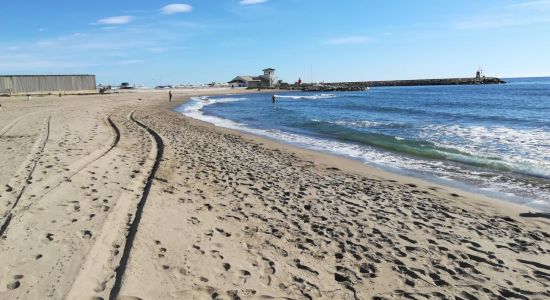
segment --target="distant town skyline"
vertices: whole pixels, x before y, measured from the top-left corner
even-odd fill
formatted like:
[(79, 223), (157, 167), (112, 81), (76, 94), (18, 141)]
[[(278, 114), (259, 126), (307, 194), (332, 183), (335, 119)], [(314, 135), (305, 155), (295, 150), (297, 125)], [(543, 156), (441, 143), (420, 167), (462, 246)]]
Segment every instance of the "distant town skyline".
[(472, 76), (481, 65), (488, 76), (511, 77), (550, 76), (550, 40), (546, 37), (550, 31), (550, 0), (523, 0), (449, 1), (427, 0), (410, 1), (400, 0), (376, 1), (353, 0), (343, 1), (283, 0), (199, 0), (179, 2), (125, 1), (48, 1), (28, 0), (23, 2), (11, 1), (3, 4), (2, 30), (0, 42), (0, 74), (96, 74), (98, 83), (115, 84), (122, 82), (150, 86), (165, 84), (197, 84), (211, 82), (226, 82), (238, 75), (256, 74), (266, 67), (275, 67), (279, 79), (292, 83), (300, 78), (304, 81), (346, 81), (408, 79)]

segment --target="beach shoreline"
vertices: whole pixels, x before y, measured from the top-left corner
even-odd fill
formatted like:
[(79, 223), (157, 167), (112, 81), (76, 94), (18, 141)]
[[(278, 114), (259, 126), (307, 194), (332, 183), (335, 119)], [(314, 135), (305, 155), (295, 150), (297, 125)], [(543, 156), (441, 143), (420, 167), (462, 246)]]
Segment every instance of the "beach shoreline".
[[(236, 129), (229, 128), (221, 126), (202, 120), (187, 116), (175, 110), (179, 107), (187, 103), (193, 97), (188, 97), (184, 100), (181, 100), (177, 103), (173, 103), (165, 107), (166, 109), (203, 126), (214, 128), (221, 131), (238, 135), (250, 139), (255, 142), (264, 144), (270, 147), (286, 151), (291, 151), (304, 157), (304, 159), (310, 159), (321, 165), (324, 161), (327, 166), (344, 165), (343, 171), (364, 175), (368, 174), (380, 178), (397, 180), (401, 183), (412, 182), (424, 186), (434, 185), (448, 189), (449, 193), (468, 195), (465, 197), (481, 203), (489, 202), (493, 203), (488, 205), (502, 206), (500, 211), (511, 211), (520, 213), (537, 212), (541, 212), (540, 209), (530, 207), (526, 205), (513, 202), (507, 199), (502, 199), (498, 197), (501, 193), (497, 192), (493, 193), (484, 193), (480, 190), (469, 191), (467, 184), (452, 183), (446, 184), (441, 180), (438, 180), (434, 175), (417, 177), (413, 174), (406, 174), (372, 165), (368, 162), (338, 154), (308, 148), (278, 140), (272, 137), (259, 135)], [(228, 94), (219, 96), (230, 96), (234, 94)], [(251, 94), (259, 93), (252, 90)], [(280, 92), (293, 92), (291, 91), (277, 91)]]
[(450, 299), (454, 296), (483, 298), (510, 297), (540, 299), (549, 297), (550, 236), (546, 232), (550, 222), (545, 215), (530, 214), (529, 208), (425, 181), (380, 170), (347, 158), (301, 148), (183, 116), (172, 109), (193, 96), (257, 91), (175, 91), (173, 102), (169, 102), (166, 93), (147, 92), (91, 96), (46, 97), (31, 101), (0, 100), (0, 139), (2, 171), (0, 262), (0, 298), (23, 298), (112, 299), (127, 297), (134, 299), (262, 299), (282, 297), (301, 299), (373, 299), (408, 298), (416, 296)]

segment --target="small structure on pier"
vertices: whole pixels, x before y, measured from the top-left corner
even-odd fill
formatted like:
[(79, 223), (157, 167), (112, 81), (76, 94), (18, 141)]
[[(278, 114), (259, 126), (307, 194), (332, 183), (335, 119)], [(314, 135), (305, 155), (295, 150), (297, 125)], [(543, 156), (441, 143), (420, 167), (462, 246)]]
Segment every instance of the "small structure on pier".
[(474, 78), (478, 81), (480, 81), (484, 78), (486, 77), (483, 75), (483, 71), (481, 67), (481, 65), (476, 73), (476, 77)]

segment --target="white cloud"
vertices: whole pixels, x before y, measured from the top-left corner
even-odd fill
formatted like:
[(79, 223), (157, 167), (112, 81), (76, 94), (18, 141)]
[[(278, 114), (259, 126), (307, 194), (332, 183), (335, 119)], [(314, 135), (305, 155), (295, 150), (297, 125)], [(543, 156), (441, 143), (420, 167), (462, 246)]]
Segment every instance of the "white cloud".
[(122, 25), (131, 22), (134, 17), (132, 16), (114, 16), (112, 17), (104, 18), (97, 21), (97, 24), (108, 25)]
[(136, 59), (134, 60), (125, 60), (119, 61), (116, 63), (120, 65), (124, 65), (137, 64), (142, 63), (145, 61)]
[(495, 7), (483, 14), (475, 15), (455, 23), (453, 28), (462, 30), (473, 29), (490, 29), (531, 25), (546, 23), (550, 23), (550, 0), (536, 0), (532, 1), (525, 1), (509, 5), (499, 7)]
[(62, 72), (68, 72), (63, 68), (74, 68), (81, 72), (93, 72), (86, 67), (104, 66), (107, 70), (111, 65), (121, 70), (128, 67), (151, 63), (163, 59), (161, 54), (183, 49), (182, 44), (198, 32), (190, 29), (203, 30), (201, 24), (187, 22), (171, 18), (159, 18), (158, 14), (156, 17), (145, 17), (138, 19), (136, 15), (129, 25), (120, 25), (124, 20), (109, 18), (101, 23), (116, 23), (101, 25), (96, 21), (93, 28), (88, 27), (87, 30), (55, 36), (49, 35), (43, 36), (38, 33), (36, 38), (29, 37), (25, 42), (10, 40), (0, 41), (0, 71), (32, 72), (44, 71), (49, 73)]
[(50, 59), (33, 56), (34, 55), (25, 54), (21, 55), (4, 56), (0, 55), (0, 68), (6, 71), (27, 71), (36, 72), (36, 70), (45, 70), (49, 71), (54, 69), (77, 68), (81, 68), (91, 66), (91, 64), (80, 61), (74, 61), (58, 59)]
[(167, 5), (162, 8), (161, 11), (164, 14), (168, 14), (184, 13), (192, 11), (192, 6), (187, 4), (169, 4), (171, 5)]
[(1, 49), (9, 51), (16, 51), (21, 49), (21, 47), (19, 46), (10, 46), (6, 47), (0, 48)]
[(151, 53), (160, 54), (158, 53), (163, 53), (167, 51), (165, 48), (161, 47), (151, 47), (146, 49), (144, 49)]
[(349, 36), (347, 37), (342, 37), (338, 38), (330, 39), (325, 42), (326, 44), (335, 45), (357, 44), (364, 44), (368, 43), (372, 41), (372, 39), (366, 36)]
[(37, 46), (41, 48), (45, 48), (52, 47), (56, 45), (57, 45), (57, 43), (53, 41), (49, 40), (45, 41), (40, 41), (36, 43), (36, 47)]
[(241, 0), (240, 3), (241, 4), (246, 5), (250, 5), (263, 3), (269, 1), (267, 0)]
[(530, 1), (518, 3), (506, 6), (511, 8), (524, 7), (539, 9), (550, 9), (550, 0), (537, 0), (533, 1)]
[(550, 22), (550, 16), (546, 17), (537, 16), (527, 17), (519, 17), (513, 14), (501, 14), (503, 15), (488, 16), (476, 17), (463, 21), (459, 22), (455, 24), (455, 28), (464, 30), (471, 29), (490, 29), (521, 26)]

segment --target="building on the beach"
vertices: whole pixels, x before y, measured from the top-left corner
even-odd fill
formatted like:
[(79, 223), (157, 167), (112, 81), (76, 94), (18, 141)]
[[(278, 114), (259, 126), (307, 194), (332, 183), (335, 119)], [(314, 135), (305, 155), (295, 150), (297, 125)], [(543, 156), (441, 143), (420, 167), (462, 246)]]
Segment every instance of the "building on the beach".
[(32, 93), (49, 93), (72, 92), (77, 92), (96, 91), (96, 80), (95, 75), (0, 75), (0, 94), (12, 95)]
[(267, 68), (263, 70), (264, 74), (257, 76), (238, 76), (229, 82), (228, 82), (231, 87), (237, 87), (258, 88), (265, 87), (269, 88), (277, 86), (277, 79), (275, 75), (275, 69), (271, 68)]

